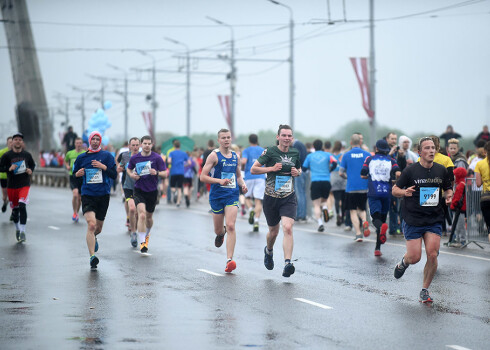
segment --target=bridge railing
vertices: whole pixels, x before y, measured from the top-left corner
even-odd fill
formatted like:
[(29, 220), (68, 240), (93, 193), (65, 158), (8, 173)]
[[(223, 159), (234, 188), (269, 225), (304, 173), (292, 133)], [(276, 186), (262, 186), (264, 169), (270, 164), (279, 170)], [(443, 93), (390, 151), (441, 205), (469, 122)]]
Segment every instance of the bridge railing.
[(41, 168), (37, 167), (33, 173), (31, 179), (33, 184), (41, 186), (56, 187), (69, 187), (69, 175), (68, 171), (64, 168)]

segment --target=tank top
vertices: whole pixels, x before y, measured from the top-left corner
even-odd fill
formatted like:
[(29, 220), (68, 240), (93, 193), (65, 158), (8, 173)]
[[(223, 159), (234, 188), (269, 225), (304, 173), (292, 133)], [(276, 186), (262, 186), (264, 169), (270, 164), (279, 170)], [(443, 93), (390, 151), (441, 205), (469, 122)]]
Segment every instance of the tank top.
[(224, 157), (222, 153), (218, 149), (214, 150), (218, 158), (218, 161), (214, 168), (211, 169), (210, 176), (214, 178), (221, 179), (227, 178), (232, 180), (230, 184), (223, 186), (219, 184), (212, 184), (209, 199), (218, 199), (226, 197), (231, 197), (235, 196), (238, 197), (239, 193), (239, 189), (237, 185), (236, 178), (236, 174), (238, 163), (238, 158), (236, 153), (232, 151), (232, 156), (229, 158)]

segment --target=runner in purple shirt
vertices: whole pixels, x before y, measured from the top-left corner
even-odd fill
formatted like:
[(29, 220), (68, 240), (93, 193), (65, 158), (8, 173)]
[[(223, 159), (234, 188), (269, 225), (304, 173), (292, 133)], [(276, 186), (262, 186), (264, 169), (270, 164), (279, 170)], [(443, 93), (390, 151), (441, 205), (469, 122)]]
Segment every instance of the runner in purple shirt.
[(152, 145), (152, 138), (149, 136), (143, 136), (141, 140), (142, 151), (136, 155), (132, 156), (129, 162), (127, 172), (130, 177), (135, 180), (134, 191), (133, 197), (137, 208), (138, 218), (137, 228), (138, 234), (138, 243), (140, 243), (140, 249), (141, 253), (147, 253), (148, 249), (149, 233), (153, 225), (153, 213), (156, 205), (158, 193), (158, 177), (164, 178), (168, 176), (167, 168), (162, 158), (156, 153), (151, 151)]

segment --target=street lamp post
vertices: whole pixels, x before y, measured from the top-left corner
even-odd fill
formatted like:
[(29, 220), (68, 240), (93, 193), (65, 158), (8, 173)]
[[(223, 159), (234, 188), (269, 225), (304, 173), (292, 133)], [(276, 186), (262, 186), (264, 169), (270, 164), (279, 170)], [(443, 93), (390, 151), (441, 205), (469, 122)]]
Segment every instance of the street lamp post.
[(290, 74), (289, 109), (289, 122), (292, 129), (294, 130), (294, 100), (295, 96), (294, 73), (294, 26), (293, 13), (292, 8), (275, 0), (267, 0), (276, 5), (282, 6), (289, 10), (290, 14), (290, 20), (289, 24), (290, 32), (290, 55), (289, 59), (290, 67)]
[(190, 52), (189, 47), (185, 44), (181, 42), (171, 38), (165, 37), (166, 40), (178, 45), (184, 46), (186, 50), (186, 134), (189, 138), (190, 136), (190, 126), (191, 110), (190, 87)]
[(229, 28), (231, 33), (231, 41), (230, 64), (231, 68), (230, 79), (230, 92), (231, 96), (230, 109), (230, 121), (231, 125), (230, 130), (233, 138), (235, 138), (234, 127), (235, 129), (235, 111), (236, 77), (236, 72), (234, 51), (234, 31), (232, 26), (217, 19), (207, 16), (206, 18), (218, 24)]

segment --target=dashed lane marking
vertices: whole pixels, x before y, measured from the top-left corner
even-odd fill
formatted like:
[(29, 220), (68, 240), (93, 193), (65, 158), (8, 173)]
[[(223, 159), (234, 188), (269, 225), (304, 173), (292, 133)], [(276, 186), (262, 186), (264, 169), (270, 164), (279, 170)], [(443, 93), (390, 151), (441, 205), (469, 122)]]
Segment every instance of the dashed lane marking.
[(446, 345), (446, 347), (457, 350), (471, 350), (471, 349), (457, 345)]
[(48, 228), (55, 230), (60, 230), (60, 228), (55, 226), (48, 226)]
[(197, 269), (197, 271), (198, 271), (209, 274), (211, 275), (221, 277), (225, 275), (217, 273), (207, 270), (203, 269), (202, 269)]
[(294, 298), (294, 300), (315, 306), (320, 308), (327, 309), (333, 309), (332, 307), (315, 302), (306, 299), (300, 298)]

